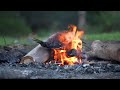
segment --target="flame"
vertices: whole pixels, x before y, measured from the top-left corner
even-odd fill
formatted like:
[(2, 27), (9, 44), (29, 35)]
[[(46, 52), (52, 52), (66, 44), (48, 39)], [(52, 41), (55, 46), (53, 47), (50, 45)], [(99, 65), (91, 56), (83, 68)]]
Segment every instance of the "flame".
[[(82, 61), (82, 59), (83, 58), (79, 57), (81, 52), (82, 52), (82, 41), (81, 39), (84, 33), (84, 31), (81, 31), (77, 30), (77, 27), (73, 25), (71, 25), (67, 28), (69, 28), (69, 30), (62, 32), (59, 34), (57, 39), (61, 42), (63, 46), (60, 48), (55, 49), (57, 48), (53, 48), (54, 54), (53, 56), (55, 61), (58, 63), (62, 64), (60, 65), (65, 65), (65, 64), (69, 65), (73, 65), (77, 63), (82, 63), (81, 59)], [(69, 56), (67, 53), (68, 51), (73, 50), (73, 49), (77, 51), (77, 55), (73, 56)]]

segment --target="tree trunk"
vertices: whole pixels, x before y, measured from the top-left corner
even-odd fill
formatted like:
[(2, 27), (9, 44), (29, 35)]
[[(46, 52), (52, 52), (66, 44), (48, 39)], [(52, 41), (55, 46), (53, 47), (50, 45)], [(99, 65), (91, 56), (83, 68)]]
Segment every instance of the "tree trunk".
[(85, 24), (86, 24), (86, 11), (78, 11), (78, 28), (84, 28)]

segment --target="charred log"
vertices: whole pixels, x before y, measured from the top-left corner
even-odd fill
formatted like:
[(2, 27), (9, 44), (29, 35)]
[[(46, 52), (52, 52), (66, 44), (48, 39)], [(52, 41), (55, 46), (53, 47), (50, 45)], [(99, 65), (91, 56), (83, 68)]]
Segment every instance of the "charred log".
[(77, 56), (77, 50), (73, 49), (71, 49), (71, 50), (67, 52), (67, 55), (70, 57)]
[(50, 48), (48, 49), (54, 48), (58, 48), (62, 47), (62, 44), (58, 41), (54, 40), (56, 41), (51, 40), (51, 41), (44, 42), (40, 40), (36, 39), (33, 40), (35, 41), (41, 45), (43, 47)]
[(34, 39), (34, 41), (35, 41), (40, 44), (40, 45), (44, 47), (49, 48), (48, 44), (47, 43), (42, 41), (38, 39)]

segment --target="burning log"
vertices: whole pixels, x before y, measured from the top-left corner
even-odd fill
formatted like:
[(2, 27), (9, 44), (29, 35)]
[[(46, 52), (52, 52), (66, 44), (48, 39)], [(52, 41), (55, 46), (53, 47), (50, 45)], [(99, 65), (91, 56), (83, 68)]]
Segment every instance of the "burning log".
[(52, 35), (48, 38), (46, 42), (40, 41), (42, 40), (34, 39), (34, 40), (42, 46), (48, 48), (57, 48), (64, 47), (65, 45), (74, 44), (72, 43), (76, 44), (75, 43), (80, 45), (78, 46), (82, 46), (82, 41), (80, 40), (82, 37), (84, 33), (84, 31), (80, 30), (82, 31), (78, 30), (77, 31), (77, 27), (73, 25), (70, 25), (68, 28), (70, 29), (65, 31), (59, 32), (58, 32)]
[(112, 60), (119, 61), (120, 63), (120, 43), (105, 42), (103, 42), (99, 40), (95, 40), (92, 44), (91, 46), (92, 50), (93, 51), (87, 52), (88, 57), (95, 57), (106, 60)]

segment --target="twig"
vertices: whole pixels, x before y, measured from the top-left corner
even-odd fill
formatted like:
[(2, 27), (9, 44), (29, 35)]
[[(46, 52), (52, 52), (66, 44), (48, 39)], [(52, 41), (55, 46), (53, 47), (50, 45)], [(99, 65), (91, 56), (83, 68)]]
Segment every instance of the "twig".
[(4, 44), (7, 45), (6, 40), (4, 36), (3, 34), (3, 36)]
[(4, 44), (7, 45), (6, 40), (3, 33), (2, 35), (1, 33), (2, 38), (3, 36)]

